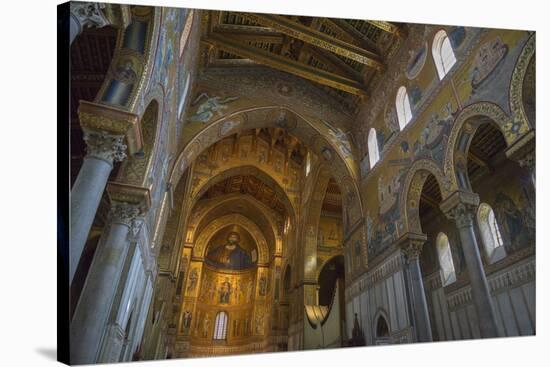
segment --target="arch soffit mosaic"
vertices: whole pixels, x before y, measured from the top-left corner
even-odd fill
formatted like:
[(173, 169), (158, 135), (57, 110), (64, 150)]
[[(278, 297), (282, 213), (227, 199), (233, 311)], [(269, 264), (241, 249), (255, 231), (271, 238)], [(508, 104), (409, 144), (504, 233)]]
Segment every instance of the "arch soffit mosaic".
[(533, 128), (536, 126), (531, 126), (535, 122), (530, 122), (525, 111), (523, 101), (523, 87), (525, 78), (529, 65), (535, 54), (536, 42), (536, 35), (534, 32), (527, 41), (520, 54), (513, 72), (510, 84), (509, 99), (510, 108), (512, 115), (513, 123), (523, 127), (527, 124)]
[[(526, 122), (519, 125), (512, 120), (498, 105), (491, 102), (478, 102), (465, 107), (456, 118), (454, 122), (449, 136), (447, 148), (445, 155), (444, 172), (450, 183), (453, 192), (459, 188), (457, 173), (457, 163), (466, 166), (467, 153), (469, 145), (474, 136), (476, 130), (480, 123), (490, 120), (496, 125), (503, 135), (507, 146), (510, 146), (525, 133), (530, 129)], [(469, 139), (466, 144), (459, 144), (464, 147), (459, 151), (458, 143), (464, 133), (469, 134)]]
[[(237, 201), (241, 204), (244, 202), (248, 205), (255, 209), (254, 212), (261, 215), (269, 225), (270, 236), (265, 237), (276, 239), (280, 235), (275, 220), (267, 207), (250, 196), (244, 196), (237, 194), (231, 194), (219, 199), (211, 200), (207, 202), (197, 210), (198, 204), (193, 209), (193, 214), (197, 213), (197, 215), (193, 215), (188, 222), (188, 229), (192, 236), (187, 238), (190, 242), (194, 242), (197, 233), (207, 226), (204, 219), (215, 209), (224, 206), (231, 206), (230, 203)], [(250, 218), (252, 221), (257, 222), (256, 221)], [(259, 223), (255, 223), (260, 227)], [(265, 234), (266, 227), (263, 232)]]
[(248, 165), (244, 166), (240, 166), (229, 168), (212, 177), (208, 180), (201, 183), (193, 192), (193, 203), (188, 207), (192, 208), (198, 200), (207, 190), (215, 184), (220, 182), (232, 176), (239, 175), (251, 175), (257, 177), (275, 191), (276, 194), (284, 204), (288, 214), (292, 221), (295, 217), (296, 209), (291, 200), (289, 199), (288, 194), (281, 186), (279, 182), (263, 169), (259, 167)]
[(160, 28), (162, 9), (157, 7), (137, 6), (131, 8), (133, 22), (125, 29), (119, 29), (112, 60), (104, 81), (94, 101), (96, 103), (102, 103), (131, 112), (139, 114), (140, 102), (144, 96), (146, 87), (151, 76)]
[(193, 247), (193, 258), (201, 260), (204, 259), (206, 247), (214, 235), (220, 230), (228, 226), (238, 224), (247, 230), (256, 243), (258, 250), (258, 265), (260, 266), (268, 264), (270, 254), (268, 245), (263, 233), (257, 225), (250, 219), (240, 214), (230, 214), (218, 218), (213, 221), (198, 235), (197, 240)]
[(421, 234), (422, 230), (420, 225), (419, 208), (420, 200), (424, 184), (431, 173), (434, 176), (439, 186), (443, 200), (449, 196), (454, 191), (451, 183), (447, 176), (446, 177), (438, 165), (432, 160), (422, 159), (415, 162), (408, 171), (405, 177), (404, 184), (404, 192), (401, 196), (400, 203), (401, 215), (405, 223), (405, 231), (415, 233)]
[[(342, 187), (346, 187), (346, 191), (352, 191), (359, 197), (358, 181), (359, 169), (354, 153), (356, 149), (350, 140), (344, 140), (339, 131), (333, 130), (327, 122), (305, 117), (286, 107), (280, 106), (263, 106), (245, 109), (233, 112), (221, 117), (210, 124), (192, 137), (178, 156), (171, 175), (170, 181), (173, 186), (178, 182), (183, 173), (204, 150), (223, 138), (246, 129), (272, 126), (286, 129), (290, 133), (295, 136), (328, 163), (332, 163), (335, 171), (334, 175)], [(264, 119), (257, 121), (248, 118), (251, 112), (262, 111), (277, 113), (284, 112), (292, 122)], [(362, 205), (359, 201), (361, 213), (363, 211)], [(232, 126), (224, 130), (224, 126)]]
[[(160, 84), (147, 94), (145, 101), (145, 109), (141, 114), (139, 119), (143, 138), (143, 156), (130, 156), (124, 162), (116, 180), (122, 183), (140, 186), (146, 186), (151, 173), (151, 169), (159, 153), (161, 144), (159, 142), (162, 137), (163, 125), (168, 123), (168, 121), (163, 121), (164, 95), (164, 90)], [(149, 116), (150, 108), (156, 108), (156, 114)]]

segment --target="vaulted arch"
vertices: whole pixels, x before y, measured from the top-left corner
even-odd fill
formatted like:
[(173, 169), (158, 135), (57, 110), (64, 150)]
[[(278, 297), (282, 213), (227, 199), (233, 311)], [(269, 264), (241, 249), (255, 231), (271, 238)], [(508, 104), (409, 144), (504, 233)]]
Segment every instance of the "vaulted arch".
[(507, 146), (510, 146), (516, 141), (525, 133), (529, 131), (530, 129), (526, 121), (514, 121), (496, 104), (489, 102), (479, 102), (465, 107), (456, 118), (454, 122), (449, 136), (445, 158), (444, 172), (450, 181), (453, 188), (456, 189), (460, 188), (469, 189), (469, 185), (466, 172), (465, 173), (468, 149), (477, 128), (484, 123), (491, 122), (501, 131)]
[[(240, 206), (245, 207), (246, 211), (249, 212), (247, 216), (255, 222), (261, 229), (270, 245), (275, 245), (275, 252), (280, 246), (281, 239), (280, 226), (270, 209), (250, 195), (231, 194), (218, 198), (209, 200), (202, 205), (196, 205), (193, 209), (190, 217), (187, 222), (187, 226), (186, 243), (194, 243), (197, 235), (210, 223), (212, 218), (223, 216), (231, 212), (235, 212), (245, 216), (245, 214), (236, 207)], [(227, 209), (222, 211), (217, 209)]]
[[(285, 130), (297, 138), (326, 162), (330, 164), (336, 178), (344, 191), (354, 193), (355, 197), (359, 197), (358, 181), (359, 175), (359, 168), (354, 156), (355, 147), (345, 134), (329, 125), (326, 121), (304, 116), (284, 106), (263, 106), (259, 107), (253, 107), (232, 112), (213, 121), (190, 138), (178, 156), (170, 178), (170, 183), (175, 186), (184, 172), (202, 152), (217, 141), (232, 134), (236, 134), (244, 130), (252, 128), (277, 127)], [(362, 203), (356, 199), (358, 207), (357, 214), (363, 213)], [(360, 219), (360, 214), (356, 218), (350, 218), (354, 223)]]
[(404, 219), (405, 227), (405, 231), (415, 233), (421, 234), (422, 232), (419, 213), (420, 201), (424, 184), (430, 174), (434, 176), (440, 188), (442, 198), (446, 198), (451, 192), (452, 187), (450, 182), (438, 165), (432, 160), (422, 159), (415, 162), (408, 171), (405, 177), (403, 184), (404, 189), (400, 201), (401, 212)]
[(215, 184), (225, 180), (230, 177), (238, 175), (246, 175), (253, 176), (259, 179), (273, 190), (277, 196), (284, 204), (288, 214), (291, 218), (295, 218), (296, 209), (295, 205), (289, 198), (288, 192), (283, 188), (282, 183), (277, 182), (268, 172), (259, 167), (246, 165), (248, 166), (235, 166), (224, 170), (209, 179), (199, 183), (192, 191), (192, 197), (195, 198), (192, 202), (194, 203), (203, 196), (206, 191)]

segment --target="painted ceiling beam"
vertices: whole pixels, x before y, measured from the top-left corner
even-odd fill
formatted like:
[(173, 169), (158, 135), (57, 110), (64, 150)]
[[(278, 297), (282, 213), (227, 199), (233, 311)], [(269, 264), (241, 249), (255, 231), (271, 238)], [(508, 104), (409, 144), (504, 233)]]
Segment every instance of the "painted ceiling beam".
[(482, 153), (477, 151), (474, 147), (470, 147), (469, 151), (468, 152), (468, 158), (470, 159), (478, 165), (485, 168), (490, 172), (493, 172), (493, 169), (490, 163), (489, 164), (489, 159), (485, 158)]
[(402, 28), (390, 22), (384, 21), (380, 21), (366, 20), (366, 22), (386, 32), (397, 35), (398, 37), (402, 38), (406, 37), (406, 34)]
[(293, 74), (318, 83), (325, 85), (356, 95), (367, 96), (364, 84), (357, 81), (307, 65), (299, 63), (289, 58), (272, 53), (264, 51), (258, 48), (244, 44), (233, 38), (228, 36), (223, 36), (214, 32), (202, 41), (210, 45), (224, 50), (227, 52), (252, 60), (256, 62), (273, 68), (279, 70)]
[(342, 19), (332, 18), (322, 18), (322, 21), (333, 30), (338, 32), (339, 37), (341, 37), (344, 41), (355, 45), (366, 50), (371, 52), (375, 54), (380, 54), (377, 45), (371, 40), (366, 37), (356, 29), (348, 23)]
[(422, 192), (421, 197), (422, 200), (433, 208), (437, 210), (439, 207), (439, 203), (430, 196), (427, 195), (423, 193)]
[(348, 58), (381, 71), (385, 68), (379, 55), (367, 50), (335, 38), (306, 26), (279, 15), (246, 13), (238, 13), (241, 15), (259, 24), (266, 26), (289, 36)]

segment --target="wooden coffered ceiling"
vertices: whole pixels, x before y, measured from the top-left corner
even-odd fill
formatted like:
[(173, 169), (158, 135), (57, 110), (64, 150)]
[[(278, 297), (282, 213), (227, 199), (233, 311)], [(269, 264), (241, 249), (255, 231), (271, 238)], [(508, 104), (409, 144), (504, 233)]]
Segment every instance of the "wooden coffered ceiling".
[(235, 175), (215, 184), (207, 190), (201, 199), (210, 199), (230, 194), (239, 193), (245, 195), (249, 195), (253, 197), (282, 216), (286, 215), (286, 209), (283, 203), (272, 188), (257, 177), (248, 175)]
[(406, 35), (402, 24), (376, 21), (250, 13), (225, 11), (204, 11), (202, 15), (202, 43), (203, 67), (207, 69), (214, 67), (239, 67), (257, 65), (262, 65), (293, 74), (321, 85), (323, 89), (343, 102), (356, 102), (359, 96), (366, 97), (369, 92), (369, 86), (376, 74), (385, 71), (385, 59), (392, 44)]

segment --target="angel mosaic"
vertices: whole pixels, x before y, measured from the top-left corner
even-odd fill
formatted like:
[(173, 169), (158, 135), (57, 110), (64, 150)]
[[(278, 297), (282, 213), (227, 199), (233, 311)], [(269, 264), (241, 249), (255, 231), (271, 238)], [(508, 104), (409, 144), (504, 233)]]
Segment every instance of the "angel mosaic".
[(198, 107), (195, 113), (190, 117), (190, 121), (195, 122), (208, 123), (216, 114), (218, 117), (222, 116), (224, 111), (228, 108), (227, 104), (234, 101), (238, 99), (238, 97), (229, 97), (223, 98), (218, 96), (214, 96), (210, 97), (207, 93), (201, 93), (192, 103), (193, 106), (197, 104), (206, 98)]

